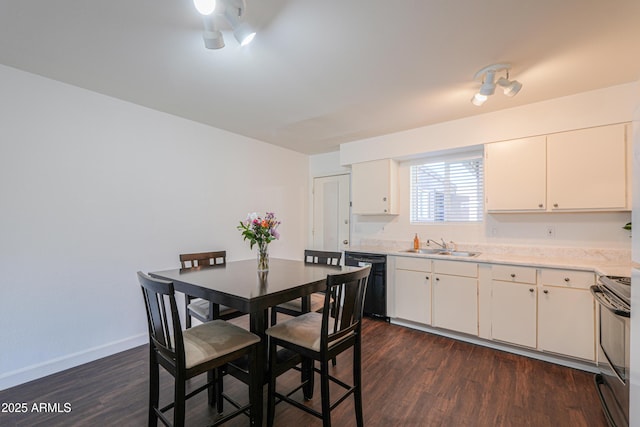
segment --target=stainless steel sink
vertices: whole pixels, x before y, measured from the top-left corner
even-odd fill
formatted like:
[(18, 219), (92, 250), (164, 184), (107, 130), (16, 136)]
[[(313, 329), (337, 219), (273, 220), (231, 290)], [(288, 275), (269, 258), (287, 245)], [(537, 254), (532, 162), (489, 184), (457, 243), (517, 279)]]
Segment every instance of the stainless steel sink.
[(430, 248), (428, 249), (410, 249), (402, 251), (406, 253), (427, 254), (448, 256), (463, 257), (474, 257), (480, 254), (476, 252), (460, 251), (454, 251), (442, 249)]
[(411, 253), (424, 254), (437, 254), (443, 251), (442, 249), (428, 249), (424, 248), (426, 249), (414, 249), (404, 250), (403, 252)]
[(479, 253), (462, 251), (443, 251), (445, 250), (435, 253), (438, 255), (444, 255), (462, 257), (474, 257), (480, 254)]

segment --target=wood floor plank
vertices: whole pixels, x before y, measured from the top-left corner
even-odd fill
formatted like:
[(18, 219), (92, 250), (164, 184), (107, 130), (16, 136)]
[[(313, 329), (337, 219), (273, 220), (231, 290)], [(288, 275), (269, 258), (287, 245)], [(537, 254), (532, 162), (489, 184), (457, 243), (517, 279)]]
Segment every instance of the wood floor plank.
[[(593, 374), (393, 325), (377, 320), (365, 319), (363, 326), (363, 380), (364, 418), (366, 427), (413, 426), (529, 426), (533, 427), (566, 426), (607, 427), (593, 383)], [(113, 426), (122, 427), (146, 425), (148, 389), (148, 346), (142, 346), (112, 356), (0, 392), (0, 402), (26, 402), (30, 408), (26, 413), (0, 413), (0, 426)], [(287, 427), (320, 426), (320, 421), (288, 405), (280, 404), (276, 406), (276, 426)], [(208, 407), (205, 393), (187, 403), (187, 420), (189, 426), (205, 425), (216, 417), (215, 410)], [(349, 398), (332, 412), (333, 424), (340, 427), (354, 426), (353, 399)], [(338, 357), (337, 367), (330, 369), (339, 377), (351, 382), (352, 353), (346, 352)], [(161, 403), (170, 401), (172, 394), (172, 378), (161, 370)], [(31, 410), (34, 403), (58, 404), (63, 411), (65, 402), (71, 405), (71, 412), (39, 412)], [(246, 399), (246, 386), (228, 378), (225, 386), (227, 391), (239, 399)], [(289, 387), (298, 379), (298, 374), (278, 378), (278, 387)], [(226, 424), (231, 427), (248, 425), (248, 418), (240, 417)], [(316, 381), (315, 397), (309, 404), (319, 408), (319, 381)], [(246, 317), (233, 321), (246, 327)], [(201, 383), (201, 379), (191, 382), (193, 388)]]

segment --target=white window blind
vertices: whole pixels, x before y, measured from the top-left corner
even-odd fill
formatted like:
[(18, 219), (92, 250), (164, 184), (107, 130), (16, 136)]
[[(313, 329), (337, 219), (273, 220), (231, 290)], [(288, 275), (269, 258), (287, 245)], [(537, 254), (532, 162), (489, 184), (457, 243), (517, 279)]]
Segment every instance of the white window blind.
[(475, 153), (462, 158), (456, 157), (434, 159), (410, 166), (411, 187), (410, 204), (410, 221), (414, 223), (435, 222), (478, 222), (483, 220), (484, 205), (483, 164), (483, 153)]

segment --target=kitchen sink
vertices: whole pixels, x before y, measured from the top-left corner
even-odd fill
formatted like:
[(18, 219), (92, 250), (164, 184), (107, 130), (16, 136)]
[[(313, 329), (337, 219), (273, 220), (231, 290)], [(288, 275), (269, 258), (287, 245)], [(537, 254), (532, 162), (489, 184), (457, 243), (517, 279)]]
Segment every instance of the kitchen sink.
[(474, 257), (480, 254), (475, 252), (457, 251), (453, 251), (443, 250), (436, 253), (438, 255), (458, 256), (459, 257)]
[(480, 254), (476, 252), (458, 251), (454, 251), (442, 249), (437, 249), (433, 248), (425, 249), (410, 249), (402, 251), (407, 253), (426, 254), (430, 254), (447, 256), (466, 257), (474, 257)]
[(403, 252), (411, 253), (424, 254), (437, 254), (443, 251), (443, 249), (428, 249), (424, 248), (426, 249), (414, 249), (404, 250)]

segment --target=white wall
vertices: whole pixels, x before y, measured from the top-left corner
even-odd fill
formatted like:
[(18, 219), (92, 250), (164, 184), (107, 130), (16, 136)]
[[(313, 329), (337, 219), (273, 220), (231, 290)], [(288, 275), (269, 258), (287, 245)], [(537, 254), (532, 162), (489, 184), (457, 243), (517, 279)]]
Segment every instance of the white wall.
[(625, 84), (536, 103), (419, 128), (344, 144), (340, 148), (340, 160), (342, 165), (384, 158), (394, 158), (398, 159), (415, 156), (416, 154), (519, 138), (616, 123), (631, 122), (635, 104), (636, 83)]
[(20, 71), (0, 65), (0, 279), (0, 343), (0, 390), (26, 381), (146, 342), (146, 319), (135, 272), (179, 267), (178, 256), (180, 252), (226, 249), (230, 260), (256, 257), (235, 227), (250, 212), (274, 211), (282, 222), (280, 240), (271, 244), (271, 256), (299, 259), (305, 246), (308, 227), (308, 156)]
[[(394, 158), (401, 161), (452, 149), (523, 137), (615, 123), (631, 122), (636, 103), (635, 94), (639, 84), (631, 83), (565, 97), (472, 117), (344, 144), (340, 148), (340, 165), (384, 158)], [(630, 249), (630, 233), (620, 228), (630, 220), (630, 213), (588, 213), (496, 214), (487, 215), (482, 224), (458, 224), (410, 225), (409, 220), (409, 178), (407, 165), (400, 162), (399, 173), (400, 192), (399, 196), (400, 212), (399, 216), (357, 216), (352, 219), (353, 231), (351, 242), (355, 244), (368, 240), (406, 240), (409, 245), (416, 232), (424, 240), (428, 238), (452, 240), (461, 243), (490, 243), (553, 246), (569, 246)], [(556, 235), (549, 239), (546, 234), (547, 227), (553, 227)]]

